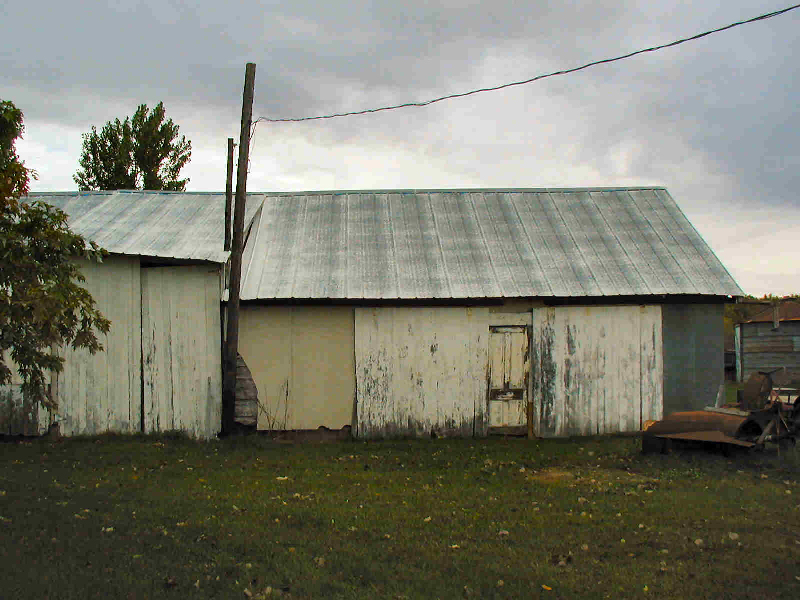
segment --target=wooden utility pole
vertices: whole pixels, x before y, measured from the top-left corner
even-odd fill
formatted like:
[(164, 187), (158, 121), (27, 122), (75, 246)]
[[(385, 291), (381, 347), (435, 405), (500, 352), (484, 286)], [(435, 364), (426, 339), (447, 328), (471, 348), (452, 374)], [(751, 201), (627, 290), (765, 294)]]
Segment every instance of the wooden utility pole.
[(235, 392), (238, 346), (241, 263), (243, 247), (243, 236), (246, 196), (246, 182), (248, 165), (256, 64), (247, 62), (245, 77), (243, 96), (238, 165), (231, 254), (231, 267), (229, 283), (229, 296), (227, 306), (227, 321), (223, 379), (222, 416), (222, 434), (228, 434), (234, 431), (235, 425)]
[(228, 252), (231, 248), (231, 216), (233, 200), (232, 184), (233, 170), (234, 146), (234, 138), (228, 138), (227, 142), (227, 166), (226, 189), (225, 222), (224, 250)]

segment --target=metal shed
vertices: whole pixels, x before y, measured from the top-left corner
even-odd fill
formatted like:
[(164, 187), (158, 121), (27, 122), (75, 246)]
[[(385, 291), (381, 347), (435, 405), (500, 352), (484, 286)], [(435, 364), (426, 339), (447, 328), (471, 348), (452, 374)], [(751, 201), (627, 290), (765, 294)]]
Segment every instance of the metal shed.
[[(107, 249), (111, 253), (102, 264), (84, 262), (81, 266), (88, 288), (104, 315), (111, 320), (111, 331), (101, 339), (106, 351), (91, 355), (83, 350), (61, 349), (66, 368), (50, 383), (59, 411), (50, 417), (37, 407), (25, 407), (23, 419), (10, 417), (12, 403), (4, 404), (10, 414), (0, 423), (1, 432), (32, 434), (45, 432), (51, 420), (58, 423), (62, 435), (74, 435), (113, 432), (152, 432), (180, 430), (199, 438), (211, 438), (220, 430), (221, 382), (221, 331), (220, 308), (223, 268), (229, 254), (223, 250), (224, 216), (224, 195), (159, 192), (116, 192), (31, 193), (29, 201), (42, 200), (67, 212), (71, 229)], [(15, 380), (6, 392), (15, 395), (18, 407), (21, 402)], [(261, 198), (257, 198), (249, 217), (254, 213)]]
[(664, 188), (601, 188), (593, 189), (513, 189), (340, 191), (268, 194), (253, 221), (244, 254), (240, 350), (252, 372), (262, 402), (259, 429), (308, 429), (351, 425), (357, 437), (484, 434), (527, 426), (529, 402), (536, 435), (553, 436), (639, 430), (644, 420), (661, 418), (665, 412), (702, 406), (712, 398), (723, 375), (723, 303), (743, 293)]

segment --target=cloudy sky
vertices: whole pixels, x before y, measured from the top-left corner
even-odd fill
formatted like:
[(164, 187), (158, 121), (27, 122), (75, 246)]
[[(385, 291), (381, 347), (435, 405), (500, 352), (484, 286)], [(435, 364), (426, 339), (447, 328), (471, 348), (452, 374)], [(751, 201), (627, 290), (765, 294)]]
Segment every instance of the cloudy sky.
[[(73, 191), (82, 133), (111, 119), (131, 115), (139, 104), (164, 102), (168, 114), (192, 143), (194, 157), (183, 173), (190, 178), (189, 191), (224, 190), (227, 137), (238, 138), (245, 62), (257, 63), (254, 117), (289, 118), (356, 110), (435, 97), (515, 81), (660, 44), (789, 6), (790, 0), (703, 2), (605, 0), (588, 2), (430, 0), (325, 2), (304, 0), (224, 3), (201, 0), (110, 0), (105, 3), (33, 0), (6, 4), (0, 28), (0, 95), (24, 111), (27, 132), (17, 148), (26, 165), (40, 172), (34, 191)], [(258, 123), (253, 143), (248, 191), (402, 188), (553, 187), (664, 185), (747, 293), (800, 294), (800, 8), (782, 16), (744, 26), (672, 48), (530, 84), (416, 108), (306, 123)]]

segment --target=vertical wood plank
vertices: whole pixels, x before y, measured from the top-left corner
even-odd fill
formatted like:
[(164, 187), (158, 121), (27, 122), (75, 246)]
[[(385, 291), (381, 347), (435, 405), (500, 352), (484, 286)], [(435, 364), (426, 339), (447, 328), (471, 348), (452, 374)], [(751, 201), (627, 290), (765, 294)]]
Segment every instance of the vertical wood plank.
[[(84, 285), (94, 298), (100, 311), (111, 320), (111, 330), (100, 338), (105, 350), (92, 356), (84, 350), (61, 349), (61, 354), (65, 359), (65, 365), (58, 386), (58, 412), (55, 416), (63, 435), (91, 435), (109, 431), (120, 432), (132, 432), (140, 430), (137, 413), (140, 404), (139, 383), (140, 348), (138, 337), (141, 325), (139, 274), (139, 259), (134, 257), (109, 256), (100, 264), (80, 260), (80, 268), (86, 279)], [(130, 385), (135, 378), (136, 386)]]
[(461, 307), (388, 307), (384, 308), (357, 308), (355, 312), (357, 421), (359, 437), (373, 437), (407, 435), (472, 435), (475, 430), (475, 407), (485, 392), (476, 385), (476, 379), (485, 382), (487, 357), (477, 330), (469, 325), (473, 318), (472, 309)]
[(205, 439), (212, 437), (219, 431), (221, 403), (221, 348), (219, 306), (219, 271), (215, 266), (200, 265), (175, 267), (156, 267), (144, 269), (142, 275), (142, 307), (143, 337), (142, 341), (145, 420), (145, 430), (149, 432), (180, 430), (194, 437)]
[(581, 307), (573, 306), (542, 309), (534, 312), (533, 344), (532, 355), (536, 355), (534, 366), (534, 424), (537, 435), (552, 436), (597, 434), (639, 430), (642, 422), (663, 412), (663, 365), (661, 333), (661, 312), (659, 306), (601, 306)]

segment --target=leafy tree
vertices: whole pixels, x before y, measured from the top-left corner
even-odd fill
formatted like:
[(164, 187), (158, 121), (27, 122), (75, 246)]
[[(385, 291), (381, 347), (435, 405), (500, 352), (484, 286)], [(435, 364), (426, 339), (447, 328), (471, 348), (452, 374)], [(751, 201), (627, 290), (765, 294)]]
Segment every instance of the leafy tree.
[(184, 191), (189, 179), (178, 179), (181, 170), (191, 160), (191, 143), (182, 136), (178, 140), (179, 128), (170, 118), (165, 121), (165, 110), (162, 101), (151, 112), (145, 104), (139, 106), (133, 116), (122, 121), (118, 119), (106, 123), (100, 132), (93, 126), (91, 132), (83, 135), (83, 148), (79, 162), (80, 168), (73, 177), (80, 190), (98, 190), (135, 189)]
[(0, 100), (0, 384), (10, 383), (11, 371), (6, 362), (9, 354), (23, 380), (22, 391), (25, 396), (49, 406), (44, 376), (47, 370), (61, 371), (64, 360), (52, 353), (53, 345), (71, 344), (73, 348), (84, 347), (92, 353), (103, 349), (94, 330), (107, 334), (111, 324), (98, 310), (90, 294), (76, 282), (85, 281), (74, 258), (81, 257), (101, 261), (104, 251), (68, 229), (66, 213), (43, 202), (22, 202), (29, 190), (30, 177), (36, 178), (36, 173), (25, 167), (16, 154), (15, 143), (24, 130), (22, 113), (13, 103)]

